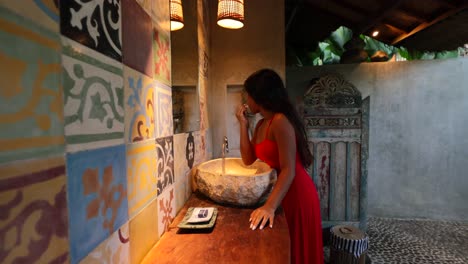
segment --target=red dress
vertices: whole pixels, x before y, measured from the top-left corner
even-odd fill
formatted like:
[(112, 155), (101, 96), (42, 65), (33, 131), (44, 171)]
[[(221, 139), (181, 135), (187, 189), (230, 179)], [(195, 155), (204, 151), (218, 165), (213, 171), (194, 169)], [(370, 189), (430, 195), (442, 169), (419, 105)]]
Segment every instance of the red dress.
[[(304, 264), (323, 264), (322, 232), (320, 210), (320, 204), (317, 191), (313, 182), (304, 168), (300, 160), (298, 152), (296, 150), (296, 157), (295, 176), (281, 204), (284, 210), (289, 230), (291, 246), (291, 263)], [(255, 145), (255, 152), (257, 157), (276, 169), (279, 176), (280, 172), (279, 154), (276, 142), (270, 140), (265, 137), (265, 140)], [(268, 131), (271, 124), (271, 120), (268, 126), (266, 135), (268, 135)]]

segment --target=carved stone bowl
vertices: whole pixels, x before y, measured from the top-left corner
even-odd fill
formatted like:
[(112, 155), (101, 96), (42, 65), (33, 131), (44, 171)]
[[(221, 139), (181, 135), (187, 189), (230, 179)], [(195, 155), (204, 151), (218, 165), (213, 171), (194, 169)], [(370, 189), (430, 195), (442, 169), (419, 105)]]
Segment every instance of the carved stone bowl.
[(195, 178), (197, 187), (200, 192), (214, 201), (221, 204), (227, 204), (239, 206), (254, 206), (264, 203), (276, 182), (277, 176), (276, 170), (269, 167), (269, 165), (259, 160), (248, 166), (244, 165), (241, 158), (224, 158), (224, 174), (223, 171), (223, 159), (219, 158), (204, 162), (197, 167)]

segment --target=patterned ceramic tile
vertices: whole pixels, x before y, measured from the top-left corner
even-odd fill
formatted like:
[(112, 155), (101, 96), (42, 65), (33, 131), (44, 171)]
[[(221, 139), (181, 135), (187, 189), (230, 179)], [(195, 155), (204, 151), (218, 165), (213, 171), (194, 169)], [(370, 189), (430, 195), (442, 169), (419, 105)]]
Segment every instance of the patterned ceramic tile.
[(84, 257), (121, 226), (128, 220), (127, 193), (125, 149), (124, 145), (110, 147), (94, 150), (78, 152), (73, 154), (67, 154), (68, 190), (70, 222), (71, 252), (72, 263), (76, 263)]
[(155, 115), (157, 118), (157, 124), (155, 129), (156, 131), (156, 137), (163, 137), (173, 135), (173, 124), (172, 101), (172, 93), (171, 88), (159, 82), (155, 82), (156, 90), (157, 95), (155, 99), (156, 100)]
[(79, 264), (125, 264), (129, 263), (130, 257), (130, 248), (129, 227), (128, 223), (126, 223), (96, 248), (85, 258)]
[(159, 239), (158, 230), (158, 219), (157, 200), (155, 199), (138, 214), (134, 218), (130, 220), (130, 234), (131, 242), (130, 246), (131, 252), (131, 264), (137, 264), (141, 262), (141, 261), (148, 252), (156, 243)]
[(90, 1), (74, 0), (69, 0), (65, 1), (60, 1), (60, 23), (61, 33), (65, 36), (78, 42), (109, 57), (121, 62), (122, 60), (122, 51), (120, 1), (116, 0), (111, 1), (95, 0)]
[(154, 27), (153, 30), (153, 43), (154, 65), (154, 78), (158, 80), (167, 85), (171, 85), (171, 59), (170, 40), (169, 35), (161, 31)]
[(3, 6), (13, 11), (19, 15), (28, 19), (54, 32), (59, 32), (59, 16), (58, 1), (54, 0), (37, 0), (29, 1), (26, 9), (25, 7), (25, 3), (22, 1), (0, 0), (0, 6)]
[(194, 164), (195, 158), (196, 147), (195, 144), (195, 139), (193, 133), (194, 132), (189, 132), (185, 144), (185, 159), (187, 163), (188, 168), (191, 169), (192, 169)]
[(158, 199), (158, 228), (159, 236), (162, 236), (163, 233), (167, 231), (169, 226), (175, 218), (176, 212), (175, 203), (174, 186), (166, 189)]
[(156, 198), (157, 194), (156, 159), (156, 145), (154, 140), (150, 140), (148, 141), (140, 142), (127, 145), (127, 173), (128, 195), (129, 217), (130, 219), (152, 200)]
[(150, 77), (153, 77), (153, 60), (152, 37), (152, 22), (151, 18), (135, 0), (122, 0), (122, 25), (123, 57), (123, 62), (124, 64), (145, 74)]
[(158, 196), (167, 188), (173, 184), (175, 180), (174, 177), (174, 160), (173, 141), (173, 137), (171, 136), (169, 137), (156, 139), (157, 168), (157, 176), (158, 180), (157, 185), (157, 192)]
[(165, 32), (168, 36), (170, 32), (170, 6), (169, 1), (152, 1), (152, 14), (153, 24), (159, 29), (157, 30), (161, 30)]
[(181, 175), (177, 175), (177, 178), (183, 179), (178, 181), (174, 184), (175, 203), (175, 205), (174, 209), (176, 213), (180, 211), (190, 197), (193, 191), (192, 190), (192, 171), (190, 170), (185, 173), (186, 174)]
[(65, 166), (63, 157), (38, 160), (11, 163), (7, 165), (0, 165), (0, 206), (1, 210), (0, 225), (0, 263), (64, 263), (69, 262), (68, 242), (68, 226)]
[(174, 135), (174, 144), (175, 174), (184, 173), (191, 169), (193, 167), (195, 156), (195, 144), (194, 140), (193, 131), (188, 133), (182, 133)]
[(65, 133), (67, 145), (67, 152), (71, 152), (88, 149), (120, 144), (124, 143), (124, 96), (122, 64), (108, 58), (75, 42), (63, 37), (63, 53), (62, 57), (63, 69), (64, 108), (65, 116)]
[(155, 115), (154, 107), (155, 99), (154, 83), (152, 79), (130, 68), (125, 66), (124, 69), (125, 95), (125, 109), (126, 115), (125, 136), (126, 142), (134, 142), (141, 141), (146, 139), (155, 138)]
[(0, 7), (0, 163), (14, 160), (48, 156), (63, 153), (64, 148), (62, 102), (62, 97), (60, 83), (60, 40), (59, 35), (36, 25), (28, 20), (18, 16), (4, 8)]
[(191, 193), (191, 175), (190, 171), (193, 165), (195, 156), (195, 150), (193, 133), (182, 133), (174, 135), (174, 166), (176, 205), (176, 211), (180, 210), (188, 199)]

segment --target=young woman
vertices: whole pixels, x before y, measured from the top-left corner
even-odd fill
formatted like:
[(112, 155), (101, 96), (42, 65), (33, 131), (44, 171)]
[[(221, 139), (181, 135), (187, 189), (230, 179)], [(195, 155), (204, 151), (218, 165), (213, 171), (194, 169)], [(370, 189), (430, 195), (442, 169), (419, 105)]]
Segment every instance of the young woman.
[[(323, 259), (322, 235), (320, 209), (320, 204), (315, 186), (305, 169), (312, 163), (312, 155), (308, 148), (305, 130), (299, 115), (290, 101), (287, 92), (279, 75), (271, 69), (263, 69), (252, 74), (244, 83), (244, 88), (247, 94), (247, 104), (239, 107), (236, 116), (240, 124), (240, 146), (242, 159), (245, 164), (250, 165), (257, 159), (261, 159), (277, 170), (278, 174), (278, 179), (270, 195), (264, 204), (252, 212), (250, 219), (250, 227), (253, 231), (257, 228), (263, 229), (268, 222), (272, 229), (276, 210), (281, 203), (285, 213), (289, 229), (291, 245), (291, 263), (298, 263), (303, 264), (307, 263), (322, 264)], [(249, 124), (245, 115), (248, 110), (252, 113), (259, 113), (264, 117), (257, 124), (252, 139), (249, 138), (248, 128)]]

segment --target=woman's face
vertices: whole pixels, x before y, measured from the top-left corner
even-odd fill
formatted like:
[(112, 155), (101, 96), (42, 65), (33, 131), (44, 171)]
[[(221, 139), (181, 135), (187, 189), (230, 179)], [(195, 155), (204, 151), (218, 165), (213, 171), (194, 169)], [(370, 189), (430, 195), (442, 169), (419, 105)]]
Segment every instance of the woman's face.
[(251, 112), (253, 114), (259, 113), (260, 112), (260, 108), (259, 107), (251, 96), (247, 94), (247, 104), (249, 108), (249, 112)]

